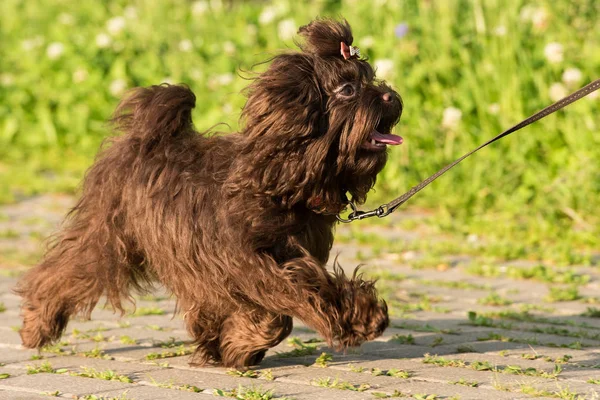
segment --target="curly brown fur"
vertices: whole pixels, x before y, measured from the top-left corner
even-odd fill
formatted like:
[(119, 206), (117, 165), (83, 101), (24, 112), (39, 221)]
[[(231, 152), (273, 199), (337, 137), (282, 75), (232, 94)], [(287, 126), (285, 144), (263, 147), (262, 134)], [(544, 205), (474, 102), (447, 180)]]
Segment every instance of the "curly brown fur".
[(354, 57), (346, 61), (340, 54), (340, 42), (352, 45), (352, 33), (347, 23), (319, 19), (299, 30), (304, 39), (300, 52), (277, 55), (249, 87), (248, 100), (242, 115), (246, 126), (240, 134), (218, 135), (198, 134), (190, 122), (196, 96), (185, 86), (165, 85), (137, 89), (120, 104), (113, 120), (116, 131), (126, 134), (110, 139), (85, 177), (82, 195), (39, 266), (30, 271), (20, 282), (16, 290), (23, 298), (21, 336), (25, 347), (40, 347), (59, 339), (71, 315), (89, 314), (103, 295), (116, 310), (124, 311), (123, 300), (132, 300), (131, 293), (148, 290), (156, 280), (174, 294), (189, 331), (198, 346), (192, 363), (222, 362), (225, 366), (246, 366), (260, 362), (266, 351), (291, 333), (292, 317), (301, 319), (339, 350), (380, 336), (389, 323), (386, 304), (379, 300), (373, 284), (357, 275), (347, 278), (338, 266), (332, 275), (325, 267), (333, 241), (334, 216), (346, 205), (345, 193), (362, 203), (386, 161), (386, 151), (369, 145), (373, 131), (388, 133), (397, 122), (403, 109), (399, 95), (377, 79), (368, 61)]

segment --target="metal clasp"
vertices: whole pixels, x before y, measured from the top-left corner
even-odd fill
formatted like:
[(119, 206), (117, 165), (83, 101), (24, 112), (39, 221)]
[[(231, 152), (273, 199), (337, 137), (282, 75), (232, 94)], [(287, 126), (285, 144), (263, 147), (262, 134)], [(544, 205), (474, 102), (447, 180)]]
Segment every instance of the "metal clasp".
[(341, 215), (335, 215), (339, 222), (345, 223), (349, 223), (356, 220), (360, 220), (376, 216), (380, 218), (384, 217), (389, 214), (389, 211), (385, 205), (381, 206), (374, 210), (368, 211), (366, 212), (358, 210), (356, 206), (353, 202), (349, 202), (350, 207), (352, 208), (352, 212), (349, 214), (347, 220), (339, 216)]

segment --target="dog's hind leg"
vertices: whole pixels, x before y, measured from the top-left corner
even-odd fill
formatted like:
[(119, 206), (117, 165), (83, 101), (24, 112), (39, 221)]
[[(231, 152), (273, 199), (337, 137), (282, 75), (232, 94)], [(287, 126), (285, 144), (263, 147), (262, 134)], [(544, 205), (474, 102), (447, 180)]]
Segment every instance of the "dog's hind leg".
[(225, 321), (222, 326), (220, 340), (220, 348), (223, 365), (227, 367), (245, 367), (260, 364), (267, 350), (279, 344), (283, 339), (289, 335), (292, 329), (292, 320), (290, 316), (276, 314), (260, 309), (249, 309), (232, 314)]
[(24, 347), (35, 348), (42, 347), (59, 339), (72, 315), (80, 314), (88, 318), (102, 295), (106, 294), (110, 302), (115, 309), (123, 311), (120, 300), (125, 289), (131, 285), (133, 267), (122, 265), (123, 261), (118, 259), (114, 246), (107, 242), (84, 240), (80, 237), (82, 231), (76, 232), (72, 229), (66, 229), (62, 234), (56, 245), (49, 250), (41, 263), (26, 274), (17, 285), (15, 292), (22, 296), (22, 311), (23, 323), (20, 333)]
[[(35, 348), (42, 347), (59, 339), (67, 324), (71, 315), (78, 311), (89, 315), (101, 296), (104, 290), (102, 282), (87, 268), (77, 268), (82, 266), (70, 263), (70, 258), (53, 252), (39, 265), (26, 274), (19, 283), (16, 292), (23, 297), (22, 308), (23, 323), (20, 333), (24, 347)], [(73, 252), (69, 248), (66, 253)]]

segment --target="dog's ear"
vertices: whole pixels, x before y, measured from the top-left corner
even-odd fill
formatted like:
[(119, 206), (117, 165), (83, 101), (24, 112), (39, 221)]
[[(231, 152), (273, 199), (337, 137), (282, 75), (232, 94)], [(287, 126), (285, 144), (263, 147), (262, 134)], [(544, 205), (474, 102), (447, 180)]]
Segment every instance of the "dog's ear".
[(305, 39), (305, 43), (298, 43), (298, 45), (304, 52), (314, 54), (321, 57), (334, 56), (342, 56), (340, 52), (340, 44), (343, 43), (347, 46), (353, 45), (353, 38), (351, 28), (346, 20), (338, 21), (327, 19), (319, 19), (299, 28), (298, 34)]
[(242, 112), (242, 117), (245, 122), (247, 134), (255, 138), (269, 136), (274, 138), (284, 136), (287, 143), (291, 145), (319, 133), (324, 110), (323, 99), (314, 69), (312, 57), (301, 53), (291, 53), (276, 56), (267, 70), (257, 77), (247, 90), (248, 100)]

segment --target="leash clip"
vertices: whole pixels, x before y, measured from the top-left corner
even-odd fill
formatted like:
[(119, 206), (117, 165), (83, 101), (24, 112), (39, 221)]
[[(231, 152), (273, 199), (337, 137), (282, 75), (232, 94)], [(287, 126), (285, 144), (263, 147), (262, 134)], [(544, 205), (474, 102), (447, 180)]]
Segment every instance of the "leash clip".
[(347, 220), (339, 216), (341, 215), (335, 215), (339, 222), (345, 223), (349, 223), (356, 220), (360, 220), (376, 216), (380, 218), (387, 216), (391, 212), (384, 204), (376, 209), (367, 212), (358, 210), (355, 204), (352, 201), (348, 202), (353, 211), (349, 214)]

